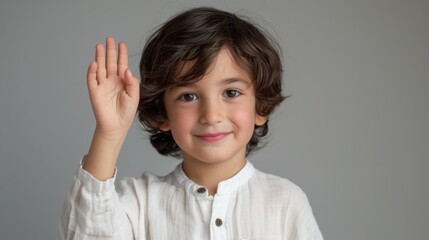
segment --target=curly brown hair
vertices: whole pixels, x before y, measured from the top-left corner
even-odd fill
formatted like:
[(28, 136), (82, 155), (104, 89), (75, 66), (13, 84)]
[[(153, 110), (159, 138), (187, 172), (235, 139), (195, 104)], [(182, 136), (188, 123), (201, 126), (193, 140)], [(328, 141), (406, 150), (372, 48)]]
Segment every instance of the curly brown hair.
[[(167, 88), (186, 81), (195, 82), (202, 78), (222, 47), (227, 47), (234, 59), (251, 77), (254, 85), (256, 101), (256, 113), (262, 116), (269, 116), (272, 112), (285, 98), (282, 94), (282, 65), (280, 57), (280, 47), (270, 36), (255, 24), (235, 14), (212, 8), (202, 7), (188, 10), (170, 19), (150, 36), (144, 48), (140, 63), (141, 82), (140, 87), (140, 100), (138, 108), (138, 119), (150, 134), (150, 141), (160, 154), (181, 157), (181, 152), (170, 132), (163, 132), (159, 128), (168, 118), (164, 104), (164, 94)], [(246, 147), (246, 155), (255, 150), (261, 138), (268, 134), (268, 120), (263, 126), (255, 126), (253, 135)], [(182, 74), (183, 66), (191, 62), (191, 68), (186, 68), (186, 72)]]

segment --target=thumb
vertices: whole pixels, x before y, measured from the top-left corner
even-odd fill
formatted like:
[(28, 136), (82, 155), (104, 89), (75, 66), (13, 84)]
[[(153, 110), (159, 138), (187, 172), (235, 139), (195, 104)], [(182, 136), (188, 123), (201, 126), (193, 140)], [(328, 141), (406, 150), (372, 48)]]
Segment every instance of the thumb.
[(124, 80), (125, 86), (125, 90), (128, 96), (132, 98), (133, 99), (139, 99), (139, 82), (137, 78), (133, 76), (129, 68), (127, 68), (125, 72), (125, 82)]

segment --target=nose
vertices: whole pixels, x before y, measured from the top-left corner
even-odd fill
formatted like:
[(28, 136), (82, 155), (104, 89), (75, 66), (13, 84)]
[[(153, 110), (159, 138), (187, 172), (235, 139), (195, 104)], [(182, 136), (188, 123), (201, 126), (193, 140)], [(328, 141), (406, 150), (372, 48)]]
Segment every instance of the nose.
[(224, 117), (224, 107), (221, 101), (216, 99), (209, 99), (202, 101), (200, 108), (200, 123), (212, 125), (223, 121)]

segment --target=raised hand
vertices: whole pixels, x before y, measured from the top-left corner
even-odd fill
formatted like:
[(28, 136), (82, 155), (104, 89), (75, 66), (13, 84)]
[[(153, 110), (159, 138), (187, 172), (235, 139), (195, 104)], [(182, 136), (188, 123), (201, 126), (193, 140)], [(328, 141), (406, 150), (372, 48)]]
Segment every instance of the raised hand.
[(128, 57), (127, 48), (125, 44), (121, 42), (118, 46), (118, 57), (116, 53), (115, 40), (111, 37), (106, 38), (106, 51), (102, 44), (96, 45), (96, 60), (89, 65), (87, 76), (87, 81), (90, 99), (96, 120), (98, 133), (108, 136), (122, 135), (127, 132), (130, 127), (135, 116), (139, 98), (139, 83), (138, 79), (134, 77), (128, 67)]
[(116, 53), (115, 42), (113, 38), (109, 37), (106, 40), (106, 52), (102, 44), (96, 45), (96, 60), (89, 65), (87, 76), (87, 81), (90, 98), (97, 124), (89, 151), (82, 167), (100, 181), (112, 178), (118, 157), (128, 131), (131, 125), (135, 115), (139, 100), (139, 84), (138, 79), (132, 76), (131, 72), (128, 68), (128, 56), (125, 44), (119, 43), (118, 57)]

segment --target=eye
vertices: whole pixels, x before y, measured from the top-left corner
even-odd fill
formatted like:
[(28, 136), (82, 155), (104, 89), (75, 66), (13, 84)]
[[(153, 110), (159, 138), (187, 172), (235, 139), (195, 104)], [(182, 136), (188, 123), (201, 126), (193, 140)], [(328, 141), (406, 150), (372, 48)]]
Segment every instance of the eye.
[(194, 101), (198, 99), (198, 96), (195, 94), (189, 93), (185, 93), (181, 95), (180, 95), (178, 99), (182, 101), (189, 102)]
[(228, 89), (230, 90), (226, 90), (224, 93), (224, 97), (231, 98), (235, 98), (241, 95), (241, 94), (238, 90), (234, 89)]

